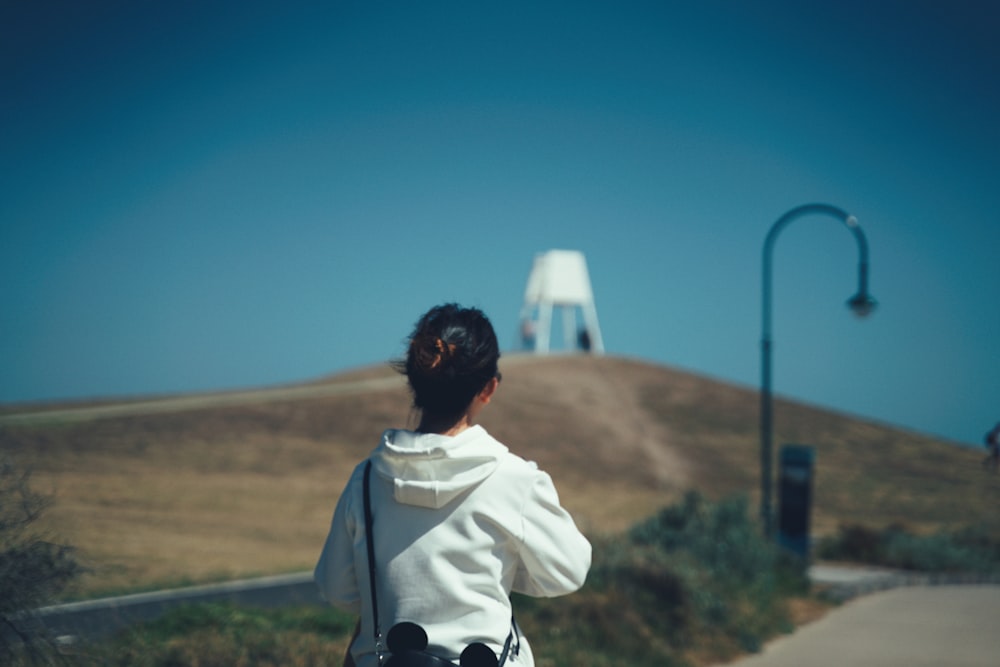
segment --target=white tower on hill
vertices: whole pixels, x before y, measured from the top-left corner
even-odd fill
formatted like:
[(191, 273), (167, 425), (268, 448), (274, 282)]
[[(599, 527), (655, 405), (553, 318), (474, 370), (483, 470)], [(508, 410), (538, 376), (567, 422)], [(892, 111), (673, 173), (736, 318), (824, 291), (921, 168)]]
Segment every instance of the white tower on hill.
[[(521, 316), (521, 338), (523, 347), (541, 354), (549, 353), (551, 343), (553, 311), (558, 308), (562, 311), (565, 345), (567, 350), (580, 349), (602, 355), (604, 351), (591, 285), (584, 255), (579, 251), (551, 250), (535, 256), (525, 293)], [(582, 316), (582, 323), (578, 325), (577, 319), (578, 311)]]

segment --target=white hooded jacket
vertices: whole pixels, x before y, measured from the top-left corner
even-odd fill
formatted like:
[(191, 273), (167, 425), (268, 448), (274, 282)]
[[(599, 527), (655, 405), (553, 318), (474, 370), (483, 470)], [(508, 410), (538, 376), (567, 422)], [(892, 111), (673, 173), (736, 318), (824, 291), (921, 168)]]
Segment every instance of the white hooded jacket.
[[(482, 428), (474, 425), (454, 437), (388, 429), (372, 455), (371, 495), (379, 620), (383, 636), (394, 624), (408, 620), (426, 629), (430, 652), (455, 661), (468, 644), (480, 640), (500, 652), (511, 628), (510, 592), (550, 598), (575, 591), (583, 584), (591, 562), (591, 546), (561, 505), (550, 477), (534, 464), (515, 455)], [(331, 604), (361, 614), (361, 630), (351, 649), (358, 667), (375, 666), (363, 500), (364, 461), (356, 467), (337, 505), (329, 534), (314, 575), (322, 593)], [(512, 664), (532, 666), (531, 651), (522, 639), (520, 652)]]

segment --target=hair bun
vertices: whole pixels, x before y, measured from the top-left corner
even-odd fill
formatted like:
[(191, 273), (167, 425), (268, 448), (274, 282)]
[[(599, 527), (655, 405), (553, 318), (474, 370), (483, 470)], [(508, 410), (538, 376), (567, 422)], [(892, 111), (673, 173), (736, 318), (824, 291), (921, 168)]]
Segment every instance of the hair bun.
[(392, 363), (395, 368), (406, 375), (413, 394), (413, 406), (439, 418), (458, 418), (474, 398), (497, 373), (497, 361), (500, 355), (495, 333), (491, 324), (483, 312), (474, 308), (466, 308), (450, 303), (432, 308), (418, 320), (410, 337), (406, 358)]
[(457, 349), (456, 345), (452, 343), (445, 343), (441, 337), (414, 337), (411, 342), (411, 348), (418, 366), (425, 372), (434, 371), (439, 372), (443, 370), (454, 356)]
[(431, 370), (450, 360), (456, 351), (456, 345), (452, 343), (446, 344), (440, 337), (435, 340), (436, 355), (430, 366)]

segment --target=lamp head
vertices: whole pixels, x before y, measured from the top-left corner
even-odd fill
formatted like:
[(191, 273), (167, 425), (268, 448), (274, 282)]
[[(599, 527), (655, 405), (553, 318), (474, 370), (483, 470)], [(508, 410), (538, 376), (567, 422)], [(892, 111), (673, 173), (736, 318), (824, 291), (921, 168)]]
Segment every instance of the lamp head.
[(860, 318), (864, 318), (871, 314), (877, 307), (877, 301), (866, 292), (862, 291), (850, 298), (847, 302), (848, 306), (854, 314)]

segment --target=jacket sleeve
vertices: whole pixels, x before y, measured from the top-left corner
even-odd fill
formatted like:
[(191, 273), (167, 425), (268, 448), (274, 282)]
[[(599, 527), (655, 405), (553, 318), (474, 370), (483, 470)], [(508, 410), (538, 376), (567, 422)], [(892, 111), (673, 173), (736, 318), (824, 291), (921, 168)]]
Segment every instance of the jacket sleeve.
[(569, 513), (560, 505), (558, 495), (549, 475), (542, 471), (536, 470), (522, 510), (522, 530), (521, 563), (513, 581), (513, 591), (537, 597), (553, 597), (570, 593), (580, 588), (584, 583), (591, 564), (591, 545), (578, 529)]
[(360, 609), (360, 597), (354, 557), (354, 536), (358, 534), (358, 527), (352, 507), (353, 489), (355, 485), (353, 476), (339, 498), (331, 524), (330, 530), (314, 572), (314, 578), (319, 588), (321, 596), (331, 604), (347, 611), (358, 613)]

